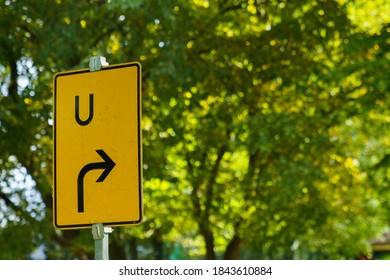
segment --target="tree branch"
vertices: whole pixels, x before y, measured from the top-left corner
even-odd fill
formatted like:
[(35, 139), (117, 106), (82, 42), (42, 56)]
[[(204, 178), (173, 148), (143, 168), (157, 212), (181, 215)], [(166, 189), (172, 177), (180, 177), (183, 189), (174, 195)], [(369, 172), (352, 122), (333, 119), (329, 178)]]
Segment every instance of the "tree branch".
[(31, 221), (35, 221), (31, 216), (20, 207), (18, 206), (9, 199), (9, 198), (4, 192), (0, 192), (0, 198), (3, 199), (7, 207), (9, 207), (14, 211), (17, 216), (19, 216), (24, 219), (31, 222)]
[(218, 173), (221, 161), (222, 161), (223, 157), (227, 151), (227, 149), (226, 145), (222, 145), (224, 146), (221, 146), (218, 152), (217, 158), (212, 168), (208, 182), (206, 186), (206, 194), (205, 211), (205, 215), (207, 215), (208, 216), (210, 211), (214, 194), (214, 187)]

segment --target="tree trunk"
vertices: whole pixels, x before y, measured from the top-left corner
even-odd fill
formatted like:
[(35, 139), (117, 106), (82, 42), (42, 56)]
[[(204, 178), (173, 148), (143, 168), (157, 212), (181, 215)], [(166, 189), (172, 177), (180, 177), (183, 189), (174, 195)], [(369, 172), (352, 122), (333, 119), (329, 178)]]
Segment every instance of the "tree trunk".
[(109, 247), (109, 256), (111, 260), (124, 260), (127, 258), (125, 248), (125, 240), (121, 237), (120, 228), (116, 228), (113, 233), (109, 235), (110, 244)]
[(214, 249), (214, 237), (211, 231), (207, 228), (204, 228), (200, 230), (203, 237), (205, 241), (206, 247), (206, 259), (209, 260), (214, 260), (216, 259), (216, 255)]
[(152, 239), (152, 243), (154, 252), (154, 256), (156, 260), (160, 260), (164, 259), (164, 245), (161, 231), (158, 229), (156, 229), (151, 239)]
[(139, 256), (138, 258), (137, 241), (136, 237), (131, 237), (130, 240), (130, 256), (131, 260), (138, 260)]
[(230, 242), (226, 248), (224, 256), (224, 260), (235, 260), (239, 259), (240, 250), (240, 246), (242, 242), (242, 240), (236, 233), (233, 238)]

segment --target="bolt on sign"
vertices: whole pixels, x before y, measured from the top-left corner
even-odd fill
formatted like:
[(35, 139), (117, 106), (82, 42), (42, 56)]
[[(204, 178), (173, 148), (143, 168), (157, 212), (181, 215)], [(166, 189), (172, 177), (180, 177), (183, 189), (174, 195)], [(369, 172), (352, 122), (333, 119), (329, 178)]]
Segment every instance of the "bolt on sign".
[(85, 69), (58, 73), (54, 79), (54, 139), (53, 154), (54, 176), (53, 180), (54, 226), (60, 229), (86, 228), (98, 223), (110, 226), (133, 225), (140, 223), (143, 215), (142, 194), (142, 149), (141, 126), (141, 65), (136, 62), (107, 66), (98, 71), (92, 71)]

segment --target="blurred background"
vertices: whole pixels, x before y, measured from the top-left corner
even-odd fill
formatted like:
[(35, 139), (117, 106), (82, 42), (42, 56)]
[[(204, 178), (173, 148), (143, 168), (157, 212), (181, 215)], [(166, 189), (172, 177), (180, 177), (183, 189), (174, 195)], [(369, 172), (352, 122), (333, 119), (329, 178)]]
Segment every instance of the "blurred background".
[(53, 79), (56, 72), (88, 67), (90, 56), (104, 55), (110, 64), (139, 61), (143, 68), (142, 122), (145, 219), (139, 227), (116, 227), (110, 238), (110, 259), (347, 259), (390, 258), (390, 188), (389, 85), (390, 2), (386, 0), (135, 0), (67, 0), (1, 0), (0, 9), (0, 259), (93, 259), (94, 245), (90, 229), (60, 231), (53, 228), (52, 179)]

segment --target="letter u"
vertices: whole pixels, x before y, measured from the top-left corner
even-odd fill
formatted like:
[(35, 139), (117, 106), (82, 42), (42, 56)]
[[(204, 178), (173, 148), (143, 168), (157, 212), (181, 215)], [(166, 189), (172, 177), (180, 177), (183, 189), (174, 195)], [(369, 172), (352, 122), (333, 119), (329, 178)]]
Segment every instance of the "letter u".
[(80, 105), (79, 96), (75, 96), (75, 118), (77, 123), (82, 126), (86, 126), (87, 125), (92, 121), (93, 117), (94, 110), (93, 109), (93, 105), (94, 97), (92, 93), (90, 94), (89, 95), (89, 115), (87, 119), (85, 120), (81, 120), (79, 111)]

